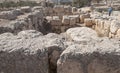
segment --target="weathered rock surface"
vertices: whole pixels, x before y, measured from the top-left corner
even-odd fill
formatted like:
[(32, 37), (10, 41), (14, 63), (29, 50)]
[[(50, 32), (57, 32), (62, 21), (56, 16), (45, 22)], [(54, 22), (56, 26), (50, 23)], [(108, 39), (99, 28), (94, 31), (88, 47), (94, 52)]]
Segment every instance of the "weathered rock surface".
[(88, 18), (84, 20), (84, 21), (85, 26), (89, 26), (88, 27), (93, 25), (92, 20), (93, 19)]
[(72, 7), (72, 13), (76, 12), (77, 10), (77, 8), (76, 7)]
[(83, 23), (85, 18), (90, 18), (90, 14), (83, 14), (81, 15), (80, 16), (80, 22)]
[(56, 70), (57, 64), (58, 63), (56, 63), (61, 53), (65, 48), (63, 42), (64, 41), (61, 36), (60, 36), (56, 34), (52, 34), (52, 33), (45, 36), (43, 36), (43, 34), (37, 31), (33, 30), (25, 30), (27, 31), (22, 31), (15, 36), (13, 34), (9, 33), (5, 33), (0, 35), (0, 72), (6, 73), (10, 72), (11, 73), (43, 73), (53, 72)]
[[(74, 19), (74, 21), (72, 22), (79, 23), (80, 20), (79, 15), (69, 15), (69, 16), (70, 19)], [(73, 20), (71, 20), (71, 21), (72, 21)]]
[(57, 6), (53, 6), (55, 7), (53, 8), (56, 13), (60, 13), (64, 12), (64, 6), (62, 5), (55, 5)]
[[(39, 44), (41, 43), (39, 42), (44, 43), (42, 40), (34, 37), (33, 39), (28, 39), (26, 36), (26, 38), (15, 36), (11, 35), (13, 34), (6, 33), (1, 35), (0, 36), (0, 72), (5, 73), (17, 73), (15, 72), (20, 73), (48, 73), (48, 55), (47, 51), (44, 47), (43, 44)], [(30, 36), (31, 38), (31, 35)]]
[(22, 9), (15, 9), (11, 11), (14, 13), (12, 14), (15, 14), (17, 16), (22, 15), (24, 13), (20, 10)]
[(86, 12), (91, 12), (92, 10), (92, 8), (90, 7), (83, 7), (82, 9), (81, 7), (81, 12), (88, 13)]
[(31, 10), (30, 6), (23, 6), (25, 7), (21, 7), (21, 11), (24, 12), (26, 12), (27, 13), (31, 11)]
[(90, 42), (85, 44), (75, 44), (70, 46), (64, 50), (60, 57), (60, 58), (57, 63), (57, 73), (75, 73), (73, 72), (78, 73), (119, 73), (120, 71), (120, 52), (119, 47), (120, 49), (119, 43), (120, 43), (119, 41), (111, 40), (110, 40), (106, 38), (104, 39), (102, 39), (102, 41), (92, 43), (91, 45)]
[(56, 25), (60, 26), (61, 24), (62, 26), (62, 22), (58, 16), (53, 16), (53, 19), (51, 21), (51, 25), (55, 26)]
[(42, 6), (36, 6), (31, 9), (32, 11), (44, 9), (43, 8)]
[(116, 40), (117, 39), (101, 38), (97, 37), (97, 33), (93, 30), (89, 28), (85, 27), (79, 27), (75, 28), (71, 28), (66, 31), (67, 32), (60, 35), (54, 33), (50, 33), (46, 35), (44, 35), (40, 32), (34, 30), (30, 30), (22, 31), (16, 35), (16, 36), (10, 33), (5, 33), (0, 35), (0, 72), (6, 73), (10, 72), (11, 73), (36, 73), (47, 73), (49, 72), (54, 73), (58, 72), (56, 73), (86, 73), (84, 72), (91, 73), (101, 73), (99, 72), (106, 73), (119, 73), (120, 71), (120, 55), (119, 57), (120, 52), (119, 47), (120, 41)]
[[(23, 20), (17, 20), (15, 21), (11, 21), (10, 24), (5, 26), (6, 27), (12, 29), (14, 33), (17, 33), (25, 29), (28, 29), (29, 25), (27, 24), (28, 23)], [(8, 30), (8, 32), (9, 32), (9, 31)]]
[(7, 24), (3, 25), (1, 23), (0, 30), (1, 30), (0, 33), (8, 32), (15, 33), (19, 32), (25, 29), (26, 28), (27, 29), (29, 25), (24, 21), (22, 20), (15, 20), (17, 21), (12, 21)]
[[(120, 17), (115, 14), (113, 15), (117, 16), (117, 18), (113, 16), (109, 16), (102, 14), (98, 12), (92, 12), (90, 11), (92, 11), (91, 7), (81, 8), (79, 9), (74, 7), (68, 6), (57, 5), (52, 8), (51, 7), (47, 7), (45, 8), (40, 6), (32, 7), (26, 6), (19, 9), (12, 10), (8, 11), (4, 11), (0, 13), (0, 45), (0, 73), (120, 73), (120, 49), (119, 51), (120, 45), (119, 47), (120, 42), (119, 39), (110, 39), (106, 37), (102, 38), (103, 37), (98, 37), (98, 35), (104, 36), (115, 37), (120, 38), (120, 33), (119, 18)], [(86, 27), (87, 26), (91, 28), (83, 27), (77, 27), (79, 26), (85, 26), (83, 25), (84, 23)], [(61, 33), (62, 34), (48, 33), (51, 32)], [(76, 27), (77, 28), (70, 28), (72, 27)], [(13, 33), (17, 35), (10, 34)], [(90, 12), (90, 13), (89, 14), (86, 12)], [(3, 32), (8, 32), (6, 33)], [(63, 33), (60, 32), (65, 32)], [(46, 35), (43, 34), (48, 34)]]
[(17, 17), (14, 13), (13, 11), (3, 11), (1, 12), (0, 13), (0, 19), (4, 19), (13, 20), (17, 18)]
[(82, 41), (80, 42), (85, 41), (89, 41), (95, 39), (97, 39), (97, 34), (93, 29), (85, 27), (77, 27), (75, 28), (71, 28), (66, 31), (67, 36), (69, 36), (71, 40), (79, 42)]
[(72, 12), (72, 7), (68, 6), (64, 6), (64, 10), (66, 11), (63, 11), (67, 14), (73, 13)]
[[(24, 30), (32, 29), (35, 30), (40, 31), (45, 34), (46, 34), (46, 30), (47, 26), (46, 28), (47, 23), (48, 22), (44, 23), (45, 21), (43, 17), (44, 15), (43, 16), (43, 11), (41, 10), (35, 10), (35, 11), (31, 13), (27, 13), (23, 15), (21, 15), (22, 11), (18, 10), (12, 10), (14, 11), (9, 11), (7, 12), (12, 12), (15, 14), (13, 15), (12, 15), (8, 17), (7, 16), (9, 15), (5, 16), (3, 15), (0, 17), (4, 16), (2, 17), (7, 17), (6, 18), (7, 19), (9, 19), (9, 18), (10, 17), (10, 19), (13, 18), (14, 16), (18, 16), (16, 20), (14, 20), (6, 22), (4, 21), (3, 23), (1, 19), (0, 23), (1, 21), (0, 27), (0, 31), (1, 29), (0, 34), (6, 32), (11, 32), (15, 34), (16, 34), (21, 31)], [(4, 18), (2, 18), (3, 20)]]
[(110, 31), (111, 33), (116, 34), (117, 31), (120, 27), (120, 23), (117, 21), (113, 21), (111, 22)]
[(69, 25), (70, 24), (70, 20), (68, 16), (63, 16), (62, 23), (65, 25)]
[(33, 30), (24, 30), (26, 31), (22, 31), (18, 33), (18, 37), (21, 38), (28, 38), (26, 39), (30, 38), (28, 39), (32, 38), (35, 38), (41, 36), (42, 36), (44, 35), (40, 32)]

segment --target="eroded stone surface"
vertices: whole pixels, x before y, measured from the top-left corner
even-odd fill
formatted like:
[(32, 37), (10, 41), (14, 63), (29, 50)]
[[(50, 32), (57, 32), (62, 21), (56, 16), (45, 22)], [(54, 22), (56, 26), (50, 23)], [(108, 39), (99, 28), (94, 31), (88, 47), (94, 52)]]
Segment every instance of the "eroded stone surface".
[[(109, 39), (111, 38), (120, 37), (119, 20), (119, 14), (112, 14), (115, 16), (108, 16), (96, 11), (94, 13), (91, 8), (92, 7), (88, 7), (79, 9), (74, 7), (68, 6), (57, 5), (52, 8), (50, 7), (46, 7), (46, 8), (39, 6), (33, 7), (25, 6), (27, 7), (22, 7), (19, 9), (12, 10), (8, 11), (4, 11), (0, 13), (0, 34), (0, 72), (3, 73), (49, 73), (47, 72), (54, 73), (107, 73), (119, 73), (120, 71), (120, 55), (119, 57), (120, 52), (119, 47), (120, 49), (119, 43), (120, 45), (119, 39)], [(78, 27), (78, 26), (82, 25), (84, 24), (93, 28), (93, 29), (85, 27)], [(61, 34), (50, 33), (46, 35), (42, 35), (52, 31), (57, 33), (66, 32)], [(98, 37), (98, 33), (101, 37)], [(102, 38), (103, 36), (108, 36), (103, 38)], [(77, 28), (70, 28), (72, 27), (76, 27)], [(13, 33), (17, 35), (10, 34)], [(3, 33), (5, 32), (9, 32), (7, 33)], [(26, 30), (24, 31), (21, 30)], [(42, 31), (40, 32), (37, 31)], [(109, 38), (106, 37), (111, 37)]]
[[(22, 31), (15, 36), (13, 34), (9, 33), (5, 33), (0, 35), (0, 60), (0, 72), (6, 73), (10, 72), (11, 73), (43, 73), (48, 73), (49, 71), (49, 69), (52, 71), (56, 70), (57, 64), (57, 60), (62, 51), (65, 49), (62, 38), (59, 35), (55, 34), (50, 34), (43, 36), (43, 34), (37, 31), (33, 30), (25, 30), (27, 31)], [(48, 35), (51, 35), (51, 37), (55, 36), (53, 37), (55, 38), (51, 38)], [(48, 67), (52, 67), (54, 68), (50, 68)]]
[(91, 43), (89, 42), (90, 43), (82, 44), (75, 44), (70, 46), (64, 50), (60, 56), (60, 58), (57, 63), (58, 73), (75, 73), (73, 72), (80, 73), (86, 73), (84, 72), (91, 73), (114, 73), (112, 72), (117, 73), (120, 71), (120, 55), (119, 57), (120, 52), (119, 49), (120, 47), (118, 43), (120, 43), (119, 41), (111, 40), (110, 40), (106, 38), (98, 42), (96, 42), (90, 41), (94, 43), (89, 44)]
[(66, 31), (67, 36), (68, 36), (74, 41), (80, 41), (78, 42), (83, 41), (89, 41), (93, 39), (96, 39), (97, 37), (97, 33), (93, 30), (91, 28), (83, 27), (77, 27), (75, 28), (71, 28)]

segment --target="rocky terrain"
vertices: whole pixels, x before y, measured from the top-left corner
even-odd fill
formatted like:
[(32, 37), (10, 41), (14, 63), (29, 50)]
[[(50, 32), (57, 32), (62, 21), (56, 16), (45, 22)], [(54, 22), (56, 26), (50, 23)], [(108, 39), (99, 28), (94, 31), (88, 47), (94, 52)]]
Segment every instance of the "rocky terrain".
[[(102, 38), (98, 37), (96, 32), (93, 30), (89, 28), (85, 27), (77, 27), (75, 28), (71, 28), (64, 33), (60, 35), (54, 33), (50, 33), (46, 35), (44, 35), (41, 33), (37, 31), (33, 30), (28, 30), (19, 32), (17, 35), (14, 35), (10, 33), (5, 33), (0, 35), (0, 72), (3, 73), (49, 73), (75, 73), (73, 72), (80, 73), (119, 73), (120, 71), (120, 49), (119, 51), (120, 45), (120, 41), (116, 39), (110, 39), (106, 37)], [(75, 34), (74, 32), (75, 30)]]
[[(113, 11), (111, 16), (108, 16), (108, 13), (103, 11), (102, 13), (96, 10), (97, 7), (94, 8), (90, 7), (77, 8), (75, 7), (59, 5), (55, 5), (53, 8), (49, 7), (36, 6), (34, 7), (27, 6), (13, 9), (11, 10), (5, 11), (1, 11), (0, 14), (0, 73), (120, 73), (120, 20), (120, 16), (119, 11)], [(101, 9), (100, 7), (97, 8)]]

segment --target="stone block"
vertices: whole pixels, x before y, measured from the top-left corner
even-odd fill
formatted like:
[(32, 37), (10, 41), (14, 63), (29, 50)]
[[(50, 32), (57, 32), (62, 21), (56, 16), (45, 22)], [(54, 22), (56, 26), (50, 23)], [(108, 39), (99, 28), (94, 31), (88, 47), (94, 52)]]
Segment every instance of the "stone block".
[(83, 23), (85, 18), (90, 18), (90, 14), (83, 14), (81, 15), (80, 16), (80, 22)]
[(70, 18), (70, 25), (75, 25), (76, 23), (76, 18)]
[(62, 23), (64, 25), (69, 25), (70, 23), (70, 18), (67, 16), (63, 16)]
[(87, 17), (84, 21), (85, 26), (89, 26), (88, 27), (93, 25), (92, 20), (93, 19), (88, 18)]
[(32, 10), (30, 6), (25, 6), (20, 8), (22, 12), (28, 13), (32, 11), (30, 10)]

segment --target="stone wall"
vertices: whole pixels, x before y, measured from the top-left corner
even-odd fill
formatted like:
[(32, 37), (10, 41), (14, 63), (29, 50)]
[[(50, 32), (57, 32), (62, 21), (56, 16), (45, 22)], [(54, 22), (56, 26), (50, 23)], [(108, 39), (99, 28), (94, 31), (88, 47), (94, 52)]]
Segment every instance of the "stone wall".
[(32, 8), (28, 6), (24, 6), (26, 7), (21, 7), (21, 8), (9, 11), (4, 11), (0, 12), (0, 20), (1, 18), (0, 24), (1, 22), (0, 27), (0, 31), (1, 29), (0, 33), (7, 32), (11, 32), (15, 34), (16, 34), (21, 31), (24, 30), (26, 30), (31, 29), (40, 31), (45, 34), (46, 34), (46, 31), (44, 27), (46, 26), (43, 26), (47, 24), (46, 22), (45, 24), (44, 17), (43, 8), (40, 7), (42, 6), (37, 6)]
[[(11, 32), (16, 34), (22, 30), (31, 29), (37, 30), (45, 34), (51, 32), (59, 33), (64, 32), (68, 29), (72, 27), (77, 27), (86, 26), (92, 28), (96, 30), (100, 36), (115, 37), (120, 37), (119, 34), (119, 16), (119, 12), (115, 11), (113, 12), (112, 16), (107, 16), (106, 14), (102, 14), (96, 11), (93, 11), (93, 9), (91, 7), (77, 8), (69, 6), (67, 6), (57, 5), (52, 8), (48, 7), (44, 8), (40, 6), (37, 6), (32, 8), (28, 6), (13, 10), (9, 11), (2, 11), (0, 14), (1, 23), (0, 28), (1, 32), (0, 33), (7, 32)], [(7, 22), (5, 21), (8, 20)]]
[[(108, 14), (100, 13), (96, 11), (92, 11), (94, 10), (90, 7), (79, 8), (71, 7), (70, 11), (66, 13), (65, 10), (68, 10), (64, 7), (66, 6), (62, 7), (64, 6), (55, 6), (53, 9), (53, 14), (55, 13), (56, 15), (52, 15), (46, 16), (47, 21), (48, 20), (52, 27), (52, 31), (57, 33), (64, 32), (69, 28), (74, 27), (79, 27), (84, 26), (92, 28), (98, 32), (99, 36), (100, 36), (114, 37), (112, 38), (118, 37), (119, 39), (119, 13), (118, 11), (114, 11), (112, 14), (112, 16), (108, 16)], [(63, 14), (59, 16), (59, 13), (63, 13)]]

